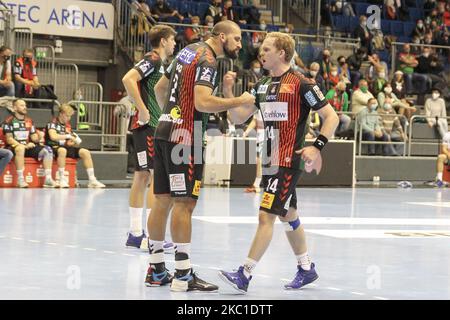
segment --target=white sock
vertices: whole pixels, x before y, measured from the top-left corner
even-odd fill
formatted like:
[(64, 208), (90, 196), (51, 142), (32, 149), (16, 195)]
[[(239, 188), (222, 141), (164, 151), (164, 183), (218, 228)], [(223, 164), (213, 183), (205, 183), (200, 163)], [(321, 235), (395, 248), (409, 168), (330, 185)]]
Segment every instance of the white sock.
[(244, 275), (248, 278), (250, 277), (251, 273), (256, 266), (258, 262), (248, 257), (247, 257), (243, 265), (244, 267)]
[(45, 169), (45, 173), (46, 179), (52, 179), (51, 173), (52, 175), (52, 170), (50, 169)]
[(443, 173), (442, 172), (438, 172), (437, 175), (437, 180), (438, 180), (442, 181), (443, 179)]
[(160, 241), (149, 239), (149, 251), (151, 255), (158, 251), (163, 252), (163, 241)]
[(254, 185), (252, 185), (256, 188), (260, 187), (260, 185), (262, 178), (260, 177), (256, 177), (254, 183)]
[(151, 209), (146, 209), (146, 214), (145, 227), (147, 231), (147, 234), (149, 234), (149, 231), (147, 225), (148, 227), (148, 222), (149, 216), (151, 212)]
[(191, 244), (189, 243), (174, 243), (175, 253), (185, 253), (189, 256), (190, 256), (191, 246)]
[(129, 207), (130, 219), (130, 231), (132, 235), (136, 236), (140, 236), (142, 233), (142, 214), (143, 208), (135, 208)]
[(94, 172), (94, 168), (90, 168), (86, 169), (86, 171), (88, 175), (90, 181), (95, 180), (96, 180), (96, 178)]
[(23, 181), (24, 179), (24, 171), (23, 169), (21, 170), (17, 170), (18, 180)]
[(64, 175), (65, 169), (64, 167), (59, 167), (61, 168), (58, 168), (59, 175), (59, 179), (61, 180), (64, 179)]
[(308, 254), (308, 252), (303, 253), (305, 254), (298, 255), (296, 256), (298, 263), (302, 268), (303, 270), (308, 271), (311, 269), (311, 260)]

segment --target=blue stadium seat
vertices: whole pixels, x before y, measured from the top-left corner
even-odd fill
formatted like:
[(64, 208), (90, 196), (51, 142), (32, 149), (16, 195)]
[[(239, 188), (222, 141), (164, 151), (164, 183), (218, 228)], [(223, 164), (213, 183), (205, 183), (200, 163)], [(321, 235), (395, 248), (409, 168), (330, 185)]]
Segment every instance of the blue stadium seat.
[(385, 19), (381, 19), (381, 29), (384, 35), (385, 34), (390, 34), (391, 30), (390, 26), (391, 22), (390, 20)]
[(367, 8), (371, 5), (370, 4), (358, 2), (354, 3), (353, 4), (355, 9), (355, 13), (357, 16), (366, 15)]
[(347, 32), (352, 33), (353, 33), (356, 28), (360, 23), (359, 22), (359, 17), (347, 17), (349, 21), (348, 24), (348, 28)]
[(409, 12), (410, 20), (414, 22), (415, 22), (419, 19), (422, 19), (423, 17), (422, 9), (414, 8), (409, 8)]
[(204, 2), (201, 2), (197, 3), (197, 12), (201, 19), (203, 19), (206, 15), (207, 11), (209, 7), (209, 3)]
[(403, 22), (399, 21), (391, 21), (391, 28), (390, 33), (393, 35), (398, 36), (402, 36), (404, 35), (403, 26)]
[(404, 36), (408, 36), (409, 37), (414, 29), (415, 29), (416, 24), (413, 22), (405, 22), (403, 26), (404, 30)]

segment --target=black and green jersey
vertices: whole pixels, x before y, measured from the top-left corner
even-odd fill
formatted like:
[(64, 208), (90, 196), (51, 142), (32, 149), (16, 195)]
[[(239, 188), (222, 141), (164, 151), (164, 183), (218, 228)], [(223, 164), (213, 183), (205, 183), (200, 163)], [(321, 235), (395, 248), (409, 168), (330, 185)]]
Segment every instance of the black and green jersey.
[(3, 131), (5, 135), (9, 133), (12, 134), (14, 139), (21, 144), (25, 145), (31, 141), (30, 136), (36, 132), (35, 127), (31, 118), (25, 117), (22, 121), (14, 116), (9, 116), (3, 124)]
[[(157, 102), (154, 89), (156, 84), (164, 73), (165, 72), (162, 60), (158, 54), (154, 50), (146, 55), (143, 59), (136, 64), (133, 68), (141, 74), (141, 79), (139, 83), (140, 93), (143, 101), (150, 113), (150, 119), (149, 126), (157, 128), (159, 118), (161, 114), (161, 110)], [(138, 113), (137, 111), (133, 118), (131, 126), (132, 130), (139, 127), (138, 120)]]

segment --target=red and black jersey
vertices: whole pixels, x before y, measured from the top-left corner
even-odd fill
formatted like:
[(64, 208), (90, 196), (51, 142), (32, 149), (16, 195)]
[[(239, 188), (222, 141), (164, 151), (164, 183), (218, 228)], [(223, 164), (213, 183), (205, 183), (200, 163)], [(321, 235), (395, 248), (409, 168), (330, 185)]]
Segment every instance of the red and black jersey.
[(50, 146), (65, 145), (67, 139), (59, 141), (52, 141), (49, 135), (49, 130), (53, 129), (54, 130), (55, 130), (58, 135), (65, 135), (70, 134), (72, 133), (72, 129), (70, 123), (70, 122), (65, 123), (65, 124), (60, 122), (57, 117), (54, 117), (50, 123), (48, 123), (45, 131), (45, 138), (46, 144)]
[(194, 86), (199, 85), (208, 86), (214, 90), (217, 86), (217, 70), (216, 57), (212, 48), (204, 42), (200, 42), (189, 45), (181, 50), (167, 69), (165, 75), (170, 81), (168, 96), (155, 133), (155, 138), (179, 144), (192, 145), (194, 137), (194, 124), (202, 125), (202, 136), (205, 130), (208, 114), (200, 112), (195, 109), (194, 98)]
[(267, 77), (263, 78), (257, 83), (252, 91), (256, 98), (256, 104), (262, 115), (264, 121), (265, 135), (265, 152), (263, 152), (265, 166), (276, 166), (301, 169), (301, 156), (294, 152), (303, 147), (305, 138), (308, 117), (311, 109), (317, 110), (329, 104), (314, 80), (305, 77), (301, 74), (290, 69), (279, 77)]

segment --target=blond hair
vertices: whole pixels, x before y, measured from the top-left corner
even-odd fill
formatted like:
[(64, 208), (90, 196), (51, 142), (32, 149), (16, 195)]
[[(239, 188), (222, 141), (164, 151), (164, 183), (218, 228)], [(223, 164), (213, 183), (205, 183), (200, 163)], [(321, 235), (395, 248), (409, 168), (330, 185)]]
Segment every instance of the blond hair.
[(70, 104), (62, 104), (59, 108), (59, 112), (64, 114), (70, 117), (76, 112)]
[(285, 33), (277, 32), (271, 32), (266, 35), (266, 39), (269, 38), (274, 38), (274, 44), (277, 50), (281, 50), (285, 51), (285, 60), (286, 62), (290, 62), (294, 56), (295, 50), (295, 42), (293, 38), (289, 35)]

